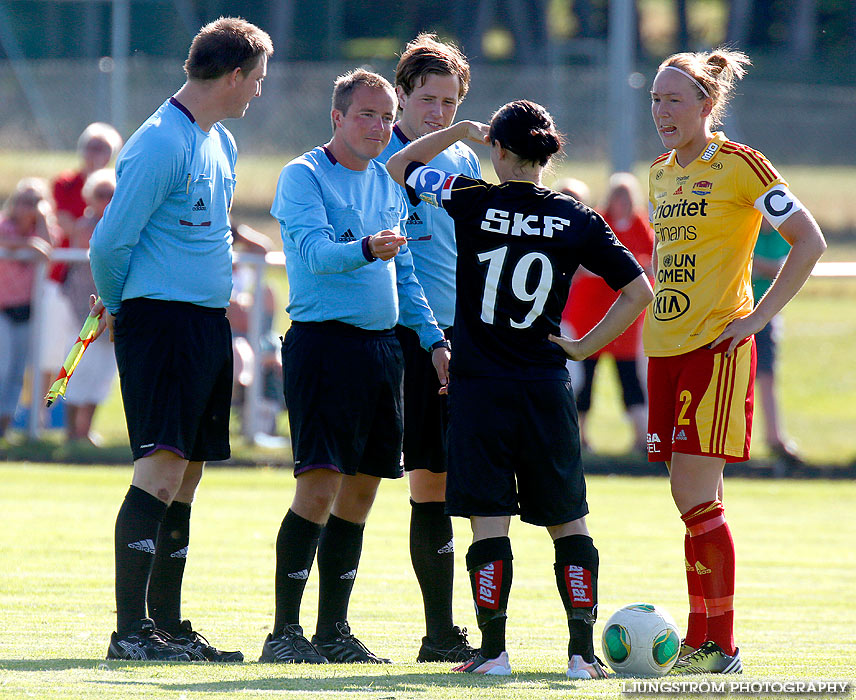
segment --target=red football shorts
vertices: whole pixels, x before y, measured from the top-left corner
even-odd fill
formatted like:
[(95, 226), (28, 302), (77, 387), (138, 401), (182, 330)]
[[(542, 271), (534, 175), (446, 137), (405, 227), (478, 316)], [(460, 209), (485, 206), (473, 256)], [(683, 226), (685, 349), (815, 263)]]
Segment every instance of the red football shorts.
[(744, 340), (730, 357), (723, 355), (727, 345), (723, 343), (715, 350), (705, 347), (677, 356), (649, 358), (648, 375), (649, 409), (647, 444), (649, 462), (670, 461), (673, 452), (724, 458), (728, 462), (746, 461), (749, 457), (754, 398), (754, 382), (756, 367), (755, 341), (753, 336)]

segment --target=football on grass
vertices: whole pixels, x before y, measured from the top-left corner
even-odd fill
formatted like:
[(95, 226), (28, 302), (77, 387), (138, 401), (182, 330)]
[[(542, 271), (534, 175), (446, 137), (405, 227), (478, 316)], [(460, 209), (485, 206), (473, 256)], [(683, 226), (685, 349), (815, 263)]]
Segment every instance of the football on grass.
[(602, 637), (602, 647), (605, 659), (609, 665), (617, 674), (625, 676), (654, 677), (664, 675), (669, 672), (677, 659), (681, 643), (677, 627), (673, 619), (664, 609), (648, 603), (634, 603), (618, 610), (607, 620)]

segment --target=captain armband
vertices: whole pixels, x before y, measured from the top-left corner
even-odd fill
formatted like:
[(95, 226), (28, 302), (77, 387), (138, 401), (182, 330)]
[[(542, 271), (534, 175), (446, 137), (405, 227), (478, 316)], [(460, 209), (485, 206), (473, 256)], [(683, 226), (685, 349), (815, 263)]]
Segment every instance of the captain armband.
[(794, 196), (785, 184), (777, 184), (756, 199), (754, 206), (764, 217), (772, 227), (776, 229), (794, 213), (804, 208), (801, 202)]

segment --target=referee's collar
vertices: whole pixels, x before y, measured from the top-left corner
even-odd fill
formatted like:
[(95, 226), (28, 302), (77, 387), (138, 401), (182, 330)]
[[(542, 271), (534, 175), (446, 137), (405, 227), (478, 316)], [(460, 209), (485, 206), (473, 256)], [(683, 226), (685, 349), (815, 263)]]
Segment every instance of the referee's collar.
[(406, 145), (411, 142), (409, 138), (408, 138), (400, 127), (400, 122), (397, 121), (393, 126), (393, 130), (394, 134), (398, 137), (401, 142)]
[(189, 119), (191, 123), (196, 123), (195, 119), (191, 112), (180, 102), (172, 95), (169, 99), (169, 103), (178, 109)]
[(338, 161), (326, 144), (321, 146), (322, 150), (332, 165), (337, 165)]

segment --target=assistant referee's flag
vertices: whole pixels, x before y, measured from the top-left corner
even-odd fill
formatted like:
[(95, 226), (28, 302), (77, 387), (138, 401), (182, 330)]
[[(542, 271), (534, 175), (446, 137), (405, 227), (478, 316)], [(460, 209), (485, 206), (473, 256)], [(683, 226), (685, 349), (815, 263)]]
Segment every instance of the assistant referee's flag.
[(77, 339), (68, 354), (56, 379), (45, 396), (46, 406), (50, 407), (56, 399), (65, 395), (69, 379), (80, 361), (86, 349), (97, 335), (100, 319), (103, 314), (103, 310), (96, 315), (88, 315)]

